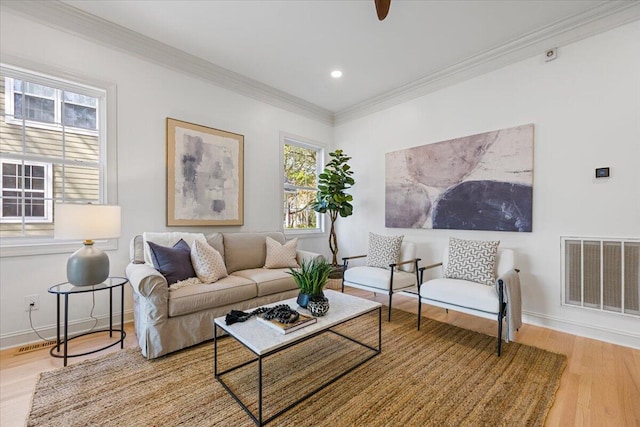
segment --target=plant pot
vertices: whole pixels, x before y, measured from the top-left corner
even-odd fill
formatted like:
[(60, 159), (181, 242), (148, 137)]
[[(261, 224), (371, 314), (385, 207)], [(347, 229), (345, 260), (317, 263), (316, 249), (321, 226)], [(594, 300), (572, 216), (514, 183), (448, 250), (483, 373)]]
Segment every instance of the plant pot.
[(328, 311), (330, 306), (329, 305), (329, 301), (327, 297), (321, 296), (313, 296), (309, 298), (307, 305), (307, 309), (311, 312), (312, 316), (316, 317), (320, 317), (325, 315)]
[(310, 294), (308, 294), (300, 292), (298, 295), (296, 303), (302, 308), (307, 308), (308, 302), (309, 302)]

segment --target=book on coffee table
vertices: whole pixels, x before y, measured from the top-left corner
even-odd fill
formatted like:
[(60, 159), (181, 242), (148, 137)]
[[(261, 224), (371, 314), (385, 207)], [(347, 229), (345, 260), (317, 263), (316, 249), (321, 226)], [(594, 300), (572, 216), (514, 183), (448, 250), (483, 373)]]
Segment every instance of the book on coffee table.
[(312, 324), (318, 320), (316, 318), (305, 314), (299, 313), (299, 318), (295, 322), (291, 323), (283, 323), (275, 319), (269, 320), (262, 318), (264, 317), (257, 316), (258, 321), (262, 323), (283, 334), (286, 334)]

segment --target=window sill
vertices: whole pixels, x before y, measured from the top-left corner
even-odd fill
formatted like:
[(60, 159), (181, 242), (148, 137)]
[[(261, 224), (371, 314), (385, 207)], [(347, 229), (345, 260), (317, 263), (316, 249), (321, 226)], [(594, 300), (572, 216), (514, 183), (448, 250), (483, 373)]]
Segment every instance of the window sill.
[(297, 230), (284, 230), (285, 237), (289, 239), (296, 238), (314, 238), (326, 236), (326, 232), (319, 230)]
[[(0, 247), (0, 258), (9, 257), (14, 257), (51, 254), (66, 253), (72, 253), (81, 248), (82, 241), (75, 241), (71, 242), (67, 241), (54, 241), (50, 239), (46, 240), (28, 240), (24, 239), (11, 241), (9, 238), (3, 238)], [(118, 250), (118, 239), (95, 241), (95, 246), (103, 251), (114, 250)]]

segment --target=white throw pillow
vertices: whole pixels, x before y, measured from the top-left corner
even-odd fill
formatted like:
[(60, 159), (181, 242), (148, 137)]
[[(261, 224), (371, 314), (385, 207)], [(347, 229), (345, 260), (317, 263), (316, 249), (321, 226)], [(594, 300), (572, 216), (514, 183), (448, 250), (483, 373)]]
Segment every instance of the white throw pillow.
[(297, 257), (297, 238), (292, 239), (284, 244), (282, 244), (268, 236), (266, 238), (266, 258), (264, 268), (270, 269), (281, 268), (295, 268), (299, 267), (296, 257)]
[(204, 283), (213, 283), (228, 275), (222, 256), (219, 252), (207, 243), (204, 243), (198, 240), (195, 240), (191, 249), (191, 262), (199, 280)]
[(366, 266), (385, 268), (389, 270), (389, 265), (395, 263), (399, 263), (402, 242), (404, 235), (396, 236), (382, 236), (369, 232), (369, 239), (367, 259)]
[(466, 280), (487, 285), (494, 285), (496, 277), (495, 272), (496, 260), (499, 241), (486, 241), (466, 240), (454, 238), (450, 238), (448, 250), (448, 259), (444, 277), (448, 278)]
[(207, 242), (206, 238), (203, 233), (172, 232), (144, 232), (143, 234), (144, 260), (146, 264), (153, 265), (152, 257), (150, 251), (148, 243), (150, 241), (159, 245), (169, 247), (173, 247), (181, 238), (191, 247), (194, 241), (198, 240), (204, 243)]

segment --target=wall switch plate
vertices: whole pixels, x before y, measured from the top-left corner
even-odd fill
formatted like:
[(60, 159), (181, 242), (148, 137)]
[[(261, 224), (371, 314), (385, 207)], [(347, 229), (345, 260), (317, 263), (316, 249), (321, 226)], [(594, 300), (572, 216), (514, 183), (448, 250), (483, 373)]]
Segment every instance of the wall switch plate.
[(24, 297), (24, 304), (25, 310), (26, 312), (39, 310), (39, 295), (29, 295)]

